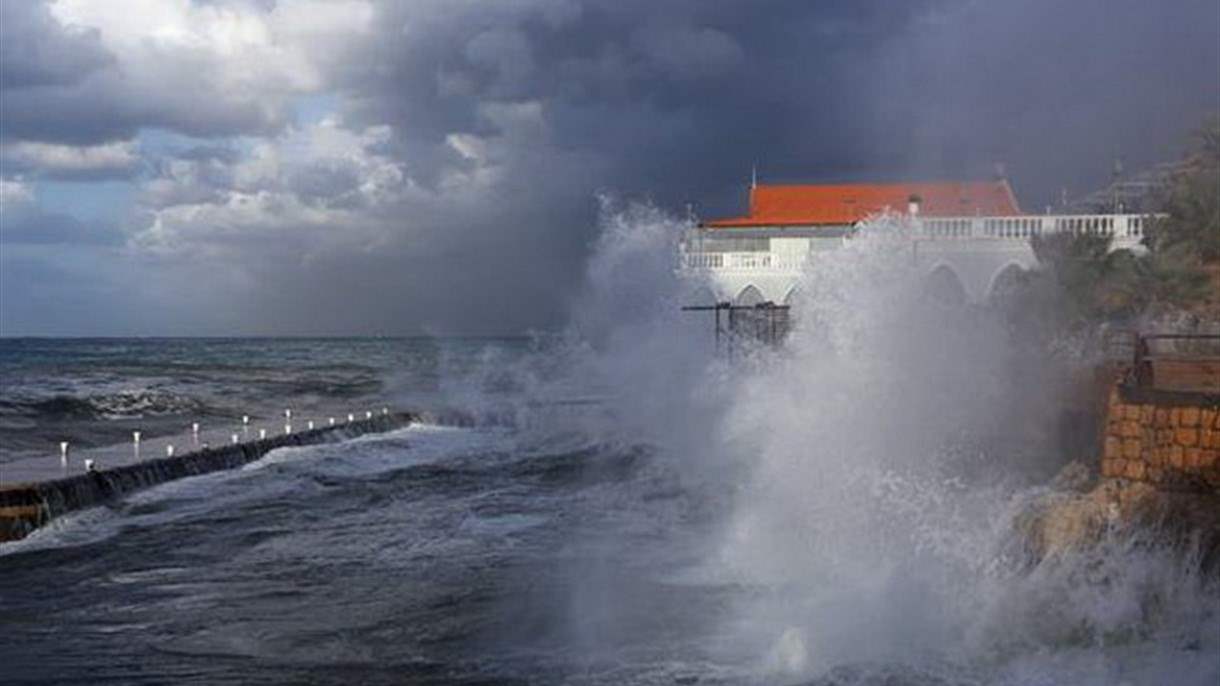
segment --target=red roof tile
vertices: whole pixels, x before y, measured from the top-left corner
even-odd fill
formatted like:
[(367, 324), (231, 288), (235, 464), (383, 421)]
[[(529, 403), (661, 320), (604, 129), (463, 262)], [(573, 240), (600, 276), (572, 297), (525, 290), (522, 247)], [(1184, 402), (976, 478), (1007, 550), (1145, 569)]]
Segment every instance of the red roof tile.
[(1022, 214), (1007, 181), (957, 182), (812, 185), (759, 185), (751, 189), (749, 216), (708, 221), (704, 226), (717, 227), (737, 227), (783, 225), (849, 225), (882, 211), (906, 212), (911, 196), (918, 196), (921, 202), (920, 213), (925, 216), (1006, 216)]

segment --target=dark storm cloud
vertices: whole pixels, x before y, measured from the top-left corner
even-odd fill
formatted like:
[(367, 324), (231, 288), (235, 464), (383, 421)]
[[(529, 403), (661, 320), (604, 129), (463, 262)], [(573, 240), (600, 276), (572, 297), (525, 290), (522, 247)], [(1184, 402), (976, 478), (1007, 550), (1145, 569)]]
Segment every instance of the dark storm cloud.
[(0, 2), (0, 90), (43, 86), (67, 86), (78, 82), (93, 72), (113, 64), (113, 56), (102, 46), (96, 30), (70, 30), (57, 23), (42, 2)]
[[(137, 59), (121, 65), (119, 56), (102, 44), (98, 29), (62, 23), (52, 16), (51, 3), (39, 0), (0, 2), (0, 108), (0, 139), (86, 145), (132, 139), (142, 128), (158, 127), (200, 137), (273, 133), (285, 124), (282, 99), (292, 88), (282, 83), (267, 83), (266, 92), (257, 96), (225, 92), (223, 86), (229, 79), (216, 77), (217, 56), (190, 46), (167, 45), (152, 36), (125, 46)], [(124, 11), (142, 11), (113, 4), (95, 6), (121, 22)], [(260, 65), (231, 65), (239, 71)]]
[[(597, 192), (649, 199), (676, 213), (690, 201), (704, 217), (740, 213), (753, 164), (764, 181), (987, 177), (1003, 161), (1026, 209), (1036, 210), (1063, 185), (1076, 194), (1104, 184), (1115, 155), (1132, 169), (1176, 156), (1187, 133), (1210, 110), (1220, 110), (1220, 7), (1212, 0), (1160, 3), (1125, 0), (1008, 3), (947, 0), (892, 2), (557, 0), (476, 3), (423, 0), (377, 3), (370, 21), (351, 35), (272, 33), (281, 43), (224, 60), (161, 47), (109, 54), (88, 30), (65, 34), (35, 3), (22, 21), (28, 32), (65, 45), (64, 51), (13, 62), (0, 99), (0, 140), (87, 144), (131, 139), (151, 127), (212, 139), (207, 146), (145, 160), (150, 177), (139, 193), (146, 224), (128, 227), (133, 244), (220, 261), (235, 273), (226, 292), (243, 294), (217, 320), (264, 332), (493, 332), (556, 324), (583, 273), (596, 228)], [(287, 104), (300, 93), (334, 93), (341, 112), (323, 127), (293, 122)], [(218, 2), (207, 5), (261, 13), (314, 11), (311, 5)], [(262, 72), (264, 63), (300, 47), (313, 76), (296, 78), (294, 60)], [(284, 24), (333, 27), (335, 15)], [(262, 75), (244, 90), (224, 90), (253, 72)]]
[(514, 9), (447, 6), (421, 17), (408, 5), (383, 5), (383, 42), (372, 43), (379, 69), (360, 71), (358, 121), (408, 124), (401, 130), (403, 152), (431, 159), (440, 140), (450, 131), (488, 132), (477, 110), (488, 102), (535, 99), (545, 103), (548, 128), (557, 147), (591, 153), (608, 163), (603, 185), (631, 194), (646, 193), (669, 205), (695, 199), (708, 213), (732, 212), (754, 161), (766, 179), (831, 179), (988, 177), (997, 161), (1005, 163), (1019, 192), (1034, 206), (1062, 184), (1079, 193), (1104, 183), (1115, 154), (1138, 166), (1174, 155), (1189, 128), (1217, 103), (1219, 9), (1211, 2), (1160, 4), (1090, 0), (1082, 3), (806, 3), (581, 3), (554, 21), (555, 2)]
[(127, 90), (118, 75), (102, 74), (79, 83), (57, 88), (15, 89), (0, 99), (0, 119), (4, 122), (2, 138), (85, 145), (132, 138), (143, 128), (162, 128), (198, 137), (272, 133), (284, 125), (283, 113), (263, 108), (259, 102), (197, 102), (198, 94), (156, 100), (153, 95)]
[(901, 134), (887, 142), (903, 171), (962, 176), (992, 160), (1004, 163), (1028, 210), (1037, 211), (1063, 187), (1075, 195), (1106, 184), (1115, 158), (1124, 158), (1129, 171), (1177, 157), (1190, 130), (1200, 125), (1206, 111), (1220, 111), (1220, 3), (1195, 0), (1170, 3), (1089, 0), (1067, 4), (1054, 3), (965, 5), (954, 11), (929, 16), (893, 40), (878, 66), (882, 90), (874, 92), (875, 130), (893, 129)]
[[(1083, 3), (812, 3), (596, 2), (474, 6), (445, 3), (422, 12), (409, 5), (384, 3), (376, 24), (384, 30), (348, 67), (356, 105), (347, 113), (353, 123), (395, 125), (394, 147), (419, 181), (437, 183), (430, 172), (458, 164), (444, 139), (457, 131), (504, 143), (507, 163), (521, 190), (511, 199), (492, 191), (473, 216), (437, 217), (438, 227), (410, 238), (455, 246), (469, 272), (413, 266), (411, 280), (455, 285), (497, 277), (496, 293), (518, 291), (555, 312), (554, 300), (578, 281), (595, 229), (593, 193), (601, 188), (654, 200), (676, 211), (691, 200), (705, 216), (741, 212), (750, 167), (757, 162), (763, 179), (820, 181), (911, 178), (986, 178), (1003, 161), (1026, 205), (1035, 209), (1061, 185), (1079, 193), (1106, 182), (1113, 155), (1123, 154), (1130, 165), (1174, 157), (1186, 133), (1217, 100), (1217, 8), (1210, 2), (1155, 4), (1091, 0)], [(541, 102), (544, 139), (516, 139), (482, 114), (490, 103)], [(447, 316), (443, 311), (456, 297), (421, 316), (453, 321), (484, 316), (478, 297)], [(569, 181), (573, 158), (593, 166), (582, 184)], [(386, 265), (365, 270), (365, 277), (393, 283)], [(528, 277), (540, 269), (551, 279), (549, 288)]]

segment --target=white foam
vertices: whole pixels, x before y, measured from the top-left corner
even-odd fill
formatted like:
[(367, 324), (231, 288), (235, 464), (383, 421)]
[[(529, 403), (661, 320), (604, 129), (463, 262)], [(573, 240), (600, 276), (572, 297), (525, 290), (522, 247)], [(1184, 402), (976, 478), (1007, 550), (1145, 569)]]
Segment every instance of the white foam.
[[(536, 374), (527, 391), (542, 395), (575, 379), (606, 398), (607, 412), (571, 423), (581, 431), (652, 443), (693, 480), (730, 480), (735, 502), (718, 552), (690, 576), (768, 590), (741, 598), (736, 619), (725, 628), (757, 656), (759, 670), (811, 676), (834, 665), (873, 660), (925, 661), (931, 658), (987, 666), (990, 673), (1007, 678), (1036, 663), (1078, 674), (1056, 657), (1074, 650), (1060, 636), (1074, 632), (1097, 649), (1126, 630), (1141, 649), (1175, 651), (1171, 635), (1198, 643), (1220, 616), (1216, 589), (1205, 585), (1188, 566), (1156, 549), (1110, 550), (1104, 562), (1082, 558), (1028, 574), (1004, 557), (1015, 513), (1028, 498), (1018, 487), (1023, 466), (992, 455), (975, 456), (990, 478), (969, 485), (957, 476), (958, 450), (1002, 422), (1037, 424), (1038, 416), (1010, 415), (1009, 395), (1030, 377), (1007, 376), (1009, 342), (1001, 326), (962, 309), (947, 308), (920, 297), (922, 275), (911, 269), (910, 243), (882, 216), (840, 250), (814, 256), (793, 311), (797, 324), (783, 352), (756, 350), (731, 365), (709, 356), (710, 327), (690, 328), (678, 310), (698, 283), (684, 282), (654, 257), (670, 250), (679, 226), (654, 211), (636, 208), (610, 217), (592, 263), (589, 293), (578, 303), (581, 334), (551, 357), (569, 366), (564, 382), (548, 383)], [(1201, 674), (1220, 665), (1220, 652), (1198, 661)], [(1119, 576), (1097, 578), (1088, 573), (1100, 563)], [(1147, 621), (1148, 602), (1161, 603), (1162, 615)], [(1015, 610), (1040, 607), (1041, 617)]]

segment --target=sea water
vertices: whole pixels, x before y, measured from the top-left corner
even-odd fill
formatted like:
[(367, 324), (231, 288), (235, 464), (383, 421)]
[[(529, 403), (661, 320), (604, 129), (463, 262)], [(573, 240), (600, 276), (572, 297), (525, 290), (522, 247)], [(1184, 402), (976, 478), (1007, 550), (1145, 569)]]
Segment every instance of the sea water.
[(433, 421), (344, 443), (278, 450), (246, 468), (169, 483), (53, 522), (24, 541), (0, 546), (0, 672), (5, 683), (878, 684), (1215, 684), (1220, 676), (1220, 592), (1189, 555), (1137, 533), (1115, 530), (1096, 549), (1034, 563), (1020, 557), (1015, 520), (1062, 458), (1049, 434), (1056, 380), (1029, 368), (1003, 327), (987, 315), (922, 299), (897, 230), (882, 220), (842, 251), (816, 259), (793, 307), (798, 326), (780, 349), (744, 347), (732, 361), (715, 353), (709, 322), (679, 308), (705, 296), (706, 285), (671, 268), (678, 223), (648, 206), (609, 211), (569, 328), (559, 335), (508, 340), (3, 341), (4, 454), (35, 452), (66, 432), (102, 447), (136, 423), (174, 428), (195, 416), (226, 423), (246, 411), (271, 416), (287, 405), (317, 410), (374, 402), (432, 411)]

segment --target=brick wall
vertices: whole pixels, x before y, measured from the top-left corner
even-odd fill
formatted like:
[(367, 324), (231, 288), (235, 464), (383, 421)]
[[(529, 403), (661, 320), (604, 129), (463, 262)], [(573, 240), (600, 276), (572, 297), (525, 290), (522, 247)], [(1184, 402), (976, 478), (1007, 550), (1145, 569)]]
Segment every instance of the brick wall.
[(1102, 476), (1146, 482), (1167, 489), (1199, 490), (1220, 492), (1220, 403), (1214, 395), (1146, 392), (1135, 392), (1115, 384), (1109, 396), (1103, 446)]

